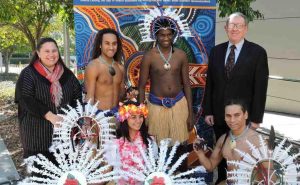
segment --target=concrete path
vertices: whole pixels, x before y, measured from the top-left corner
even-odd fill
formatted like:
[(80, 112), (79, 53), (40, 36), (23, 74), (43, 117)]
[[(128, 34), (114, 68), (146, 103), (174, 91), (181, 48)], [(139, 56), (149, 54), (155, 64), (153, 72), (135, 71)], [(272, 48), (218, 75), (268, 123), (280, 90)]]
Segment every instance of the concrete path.
[(262, 126), (263, 128), (270, 129), (272, 124), (275, 130), (275, 131), (283, 135), (283, 136), (296, 141), (300, 141), (300, 117), (277, 113), (270, 112), (266, 112), (264, 115), (264, 118)]
[[(5, 145), (0, 135), (0, 184), (1, 184), (5, 182), (11, 182), (16, 181), (20, 179), (20, 177), (12, 160), (10, 156), (10, 154)], [(7, 183), (5, 184), (10, 184), (11, 183)]]

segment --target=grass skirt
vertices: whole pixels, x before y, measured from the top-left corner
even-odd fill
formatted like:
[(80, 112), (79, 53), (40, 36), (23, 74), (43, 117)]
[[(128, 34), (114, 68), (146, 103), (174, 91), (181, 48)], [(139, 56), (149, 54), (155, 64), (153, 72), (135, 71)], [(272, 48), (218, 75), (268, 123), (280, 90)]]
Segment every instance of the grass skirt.
[(148, 121), (147, 121), (149, 129), (149, 133), (155, 137), (158, 144), (162, 139), (167, 138), (171, 138), (173, 142), (178, 141), (181, 143), (187, 140), (189, 136), (187, 125), (188, 111), (187, 101), (185, 97), (182, 98), (182, 99), (177, 102), (174, 106), (170, 108), (166, 108), (162, 106), (156, 105), (149, 102), (148, 103), (149, 112), (148, 117)]

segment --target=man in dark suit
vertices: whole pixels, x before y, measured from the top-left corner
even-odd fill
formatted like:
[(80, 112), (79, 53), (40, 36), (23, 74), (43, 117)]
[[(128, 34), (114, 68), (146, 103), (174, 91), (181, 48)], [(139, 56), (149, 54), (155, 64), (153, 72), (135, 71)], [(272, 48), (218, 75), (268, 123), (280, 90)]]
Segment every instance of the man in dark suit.
[[(266, 50), (260, 46), (245, 39), (245, 36), (248, 30), (248, 19), (241, 13), (237, 12), (230, 15), (226, 22), (225, 28), (229, 41), (218, 45), (213, 48), (210, 53), (205, 92), (203, 107), (205, 116), (205, 122), (209, 125), (213, 126), (215, 133), (217, 139), (229, 130), (224, 120), (224, 102), (229, 99), (238, 98), (244, 100), (248, 106), (250, 126), (256, 130), (262, 122), (265, 106), (269, 71), (268, 70), (268, 64)], [(219, 166), (218, 171), (218, 183), (226, 178), (226, 171)], [(226, 166), (225, 160), (221, 166)]]

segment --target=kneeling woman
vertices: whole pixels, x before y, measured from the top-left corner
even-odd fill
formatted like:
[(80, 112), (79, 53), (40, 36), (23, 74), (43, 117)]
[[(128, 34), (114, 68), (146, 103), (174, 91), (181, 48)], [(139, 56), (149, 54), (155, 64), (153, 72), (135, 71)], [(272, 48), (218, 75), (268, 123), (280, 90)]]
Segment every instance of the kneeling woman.
[[(148, 111), (145, 105), (137, 103), (138, 102), (127, 101), (124, 105), (120, 106), (118, 113), (119, 113), (118, 118), (120, 122), (120, 126), (117, 132), (117, 138), (115, 142), (117, 155), (120, 160), (119, 160), (122, 170), (127, 171), (129, 166), (134, 167), (138, 169), (138, 164), (135, 162), (137, 158), (142, 162), (143, 160), (139, 147), (144, 148), (142, 149), (147, 149), (149, 142), (154, 142), (154, 138), (148, 134), (147, 127), (145, 123), (145, 119), (148, 115)], [(129, 178), (122, 178), (118, 180), (117, 185), (139, 185), (144, 183), (140, 182), (132, 178), (128, 177)], [(107, 151), (110, 158), (112, 155), (111, 151)]]

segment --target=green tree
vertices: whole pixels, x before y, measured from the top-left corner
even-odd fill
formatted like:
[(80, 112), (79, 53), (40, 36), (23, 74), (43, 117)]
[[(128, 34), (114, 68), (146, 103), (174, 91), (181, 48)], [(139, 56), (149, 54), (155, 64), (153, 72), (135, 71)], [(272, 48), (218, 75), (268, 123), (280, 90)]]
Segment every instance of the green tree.
[(62, 15), (62, 20), (66, 22), (68, 26), (71, 30), (74, 30), (74, 19), (73, 4), (73, 0), (59, 0), (57, 1), (61, 4), (61, 8), (60, 15)]
[(3, 61), (5, 68), (5, 73), (8, 73), (9, 69), (10, 60), (11, 56), (16, 49), (22, 48), (26, 47), (27, 40), (26, 39), (20, 31), (17, 31), (12, 28), (8, 26), (3, 26), (1, 27), (0, 28), (0, 52), (2, 53), (3, 57)]
[(217, 0), (219, 6), (218, 7), (220, 13), (219, 14), (220, 17), (225, 17), (229, 15), (234, 12), (240, 12), (246, 15), (250, 22), (251, 20), (258, 18), (263, 18), (263, 14), (258, 10), (254, 10), (251, 6), (251, 3), (255, 2), (257, 0)]
[(20, 31), (24, 34), (28, 41), (33, 52), (35, 50), (37, 41), (41, 38), (46, 29), (49, 25), (53, 16), (58, 13), (61, 7), (61, 3), (56, 0), (0, 0), (1, 4), (0, 9), (0, 26), (2, 25), (10, 26)]

